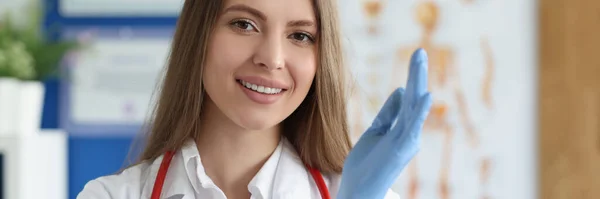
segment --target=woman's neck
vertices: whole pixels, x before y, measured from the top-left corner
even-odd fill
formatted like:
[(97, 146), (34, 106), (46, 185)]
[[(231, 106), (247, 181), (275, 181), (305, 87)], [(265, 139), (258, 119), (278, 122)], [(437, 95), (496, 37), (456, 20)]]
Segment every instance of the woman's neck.
[(220, 189), (224, 191), (228, 198), (249, 198), (248, 184), (268, 159), (276, 148), (280, 140), (280, 136), (279, 127), (274, 127), (269, 129), (258, 131), (247, 130), (237, 125), (221, 112), (209, 99), (203, 108), (203, 115), (201, 118), (201, 127), (196, 142), (201, 158), (204, 167), (207, 174)]

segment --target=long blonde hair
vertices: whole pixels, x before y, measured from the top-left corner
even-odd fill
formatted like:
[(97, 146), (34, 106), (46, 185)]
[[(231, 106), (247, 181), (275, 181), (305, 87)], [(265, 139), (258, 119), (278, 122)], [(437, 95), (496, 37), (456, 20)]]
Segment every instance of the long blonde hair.
[[(149, 130), (144, 144), (144, 148), (137, 163), (148, 160), (153, 160), (169, 150), (179, 150), (188, 138), (196, 138), (199, 132), (200, 118), (205, 93), (202, 82), (203, 67), (206, 60), (208, 43), (214, 26), (223, 7), (223, 0), (186, 0), (180, 15), (173, 41), (171, 52), (159, 96), (148, 124)], [(342, 171), (343, 163), (351, 147), (346, 111), (346, 83), (339, 29), (338, 17), (334, 0), (314, 0), (313, 3), (319, 26), (318, 47), (318, 65), (315, 79), (308, 94), (298, 109), (282, 122), (282, 133), (294, 146), (303, 162), (326, 173), (331, 172), (338, 173)]]

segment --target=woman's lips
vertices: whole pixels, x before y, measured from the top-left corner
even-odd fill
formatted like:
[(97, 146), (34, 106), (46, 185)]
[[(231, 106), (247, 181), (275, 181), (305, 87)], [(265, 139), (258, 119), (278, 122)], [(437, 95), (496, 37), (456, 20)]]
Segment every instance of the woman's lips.
[(278, 101), (281, 97), (283, 93), (287, 91), (287, 90), (282, 89), (278, 88), (273, 88), (261, 86), (263, 88), (259, 88), (258, 85), (252, 84), (251, 84), (250, 88), (248, 88), (250, 84), (249, 83), (245, 83), (241, 80), (237, 80), (237, 83), (240, 88), (245, 95), (251, 100), (259, 104), (272, 104)]

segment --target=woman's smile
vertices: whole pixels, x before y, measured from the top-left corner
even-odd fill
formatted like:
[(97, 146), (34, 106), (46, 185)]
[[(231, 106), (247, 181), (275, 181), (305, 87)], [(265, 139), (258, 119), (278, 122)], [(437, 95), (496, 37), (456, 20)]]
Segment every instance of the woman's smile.
[(289, 87), (284, 83), (269, 79), (256, 76), (244, 76), (246, 77), (237, 78), (236, 81), (243, 92), (249, 99), (257, 103), (262, 104), (273, 104), (287, 91)]

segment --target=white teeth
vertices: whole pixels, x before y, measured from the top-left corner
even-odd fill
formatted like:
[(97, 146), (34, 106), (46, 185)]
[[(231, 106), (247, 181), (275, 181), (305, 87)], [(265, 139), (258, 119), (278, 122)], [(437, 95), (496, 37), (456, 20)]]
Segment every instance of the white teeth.
[(240, 81), (245, 87), (255, 91), (258, 92), (268, 94), (276, 94), (281, 92), (283, 90), (279, 88), (273, 88), (261, 86), (253, 84), (240, 80)]

